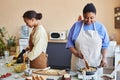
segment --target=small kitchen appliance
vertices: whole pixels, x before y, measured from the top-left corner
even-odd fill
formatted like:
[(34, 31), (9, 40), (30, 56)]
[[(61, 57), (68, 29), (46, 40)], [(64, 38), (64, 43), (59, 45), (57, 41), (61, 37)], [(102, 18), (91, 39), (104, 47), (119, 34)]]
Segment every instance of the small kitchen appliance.
[(66, 38), (66, 31), (51, 31), (49, 34), (49, 38), (52, 40), (65, 40)]
[(31, 30), (28, 26), (24, 25), (22, 26), (21, 27), (21, 36), (19, 40), (20, 52), (28, 46), (29, 35), (30, 35)]
[(29, 36), (29, 27), (25, 25), (24, 25), (22, 26), (21, 27), (21, 38), (28, 38)]

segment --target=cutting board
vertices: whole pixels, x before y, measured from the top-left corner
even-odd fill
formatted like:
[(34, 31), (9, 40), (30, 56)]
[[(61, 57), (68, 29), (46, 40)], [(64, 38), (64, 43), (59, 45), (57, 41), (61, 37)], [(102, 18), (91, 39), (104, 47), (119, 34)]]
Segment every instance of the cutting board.
[(43, 75), (49, 75), (58, 76), (63, 75), (68, 73), (64, 70), (52, 69), (48, 69), (50, 70), (41, 70), (35, 71), (37, 70), (34, 71), (33, 69), (33, 73)]

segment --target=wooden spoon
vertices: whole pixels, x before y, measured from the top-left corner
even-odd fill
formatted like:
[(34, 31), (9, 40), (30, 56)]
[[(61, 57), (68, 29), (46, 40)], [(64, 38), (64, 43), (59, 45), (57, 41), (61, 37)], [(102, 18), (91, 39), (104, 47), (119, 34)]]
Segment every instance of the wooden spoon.
[(89, 69), (89, 67), (88, 62), (84, 59), (86, 58), (83, 59), (85, 63), (87, 69)]

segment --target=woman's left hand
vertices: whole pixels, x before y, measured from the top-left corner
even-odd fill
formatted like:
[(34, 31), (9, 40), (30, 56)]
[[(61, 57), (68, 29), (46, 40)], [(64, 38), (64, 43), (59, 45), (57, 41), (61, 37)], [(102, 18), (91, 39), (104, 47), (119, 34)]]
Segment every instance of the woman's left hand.
[(100, 67), (107, 67), (107, 59), (105, 58), (106, 59), (102, 59), (100, 65)]
[(25, 59), (25, 62), (28, 62), (29, 58), (27, 56)]

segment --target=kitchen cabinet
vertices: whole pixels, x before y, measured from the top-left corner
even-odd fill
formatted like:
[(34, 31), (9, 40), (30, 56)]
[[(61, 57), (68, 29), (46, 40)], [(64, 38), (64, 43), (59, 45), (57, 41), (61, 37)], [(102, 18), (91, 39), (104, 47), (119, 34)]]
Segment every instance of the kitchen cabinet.
[(104, 68), (103, 69), (103, 73), (106, 74), (111, 74), (113, 72), (114, 68), (114, 57), (107, 57), (108, 66)]
[(114, 73), (115, 77), (115, 80), (120, 80), (120, 45), (117, 45), (115, 51), (115, 75)]
[(48, 58), (48, 63), (51, 68), (58, 69), (64, 69), (69, 68), (70, 70), (71, 64), (71, 54), (69, 50), (65, 48), (66, 44), (66, 42), (50, 42), (49, 41), (47, 50)]
[(110, 41), (110, 43), (108, 49), (107, 57), (108, 65), (107, 67), (103, 68), (103, 73), (108, 74), (112, 73), (114, 69), (115, 59), (115, 51), (116, 45), (116, 41)]
[(115, 66), (117, 66), (117, 65), (120, 60), (120, 45), (117, 45), (115, 51)]

